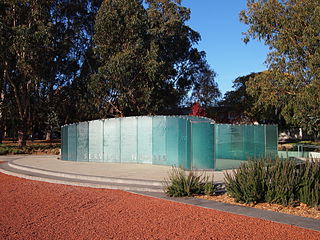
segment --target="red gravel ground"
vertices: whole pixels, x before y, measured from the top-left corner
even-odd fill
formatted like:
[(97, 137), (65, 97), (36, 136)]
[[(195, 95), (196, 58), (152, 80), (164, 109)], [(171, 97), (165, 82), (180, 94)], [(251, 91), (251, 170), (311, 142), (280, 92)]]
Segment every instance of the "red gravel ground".
[(94, 189), (53, 184), (26, 180), (0, 174), (0, 239), (86, 239), (260, 239), (309, 239), (320, 239), (320, 232), (313, 231), (287, 225), (201, 208), (147, 197), (116, 190)]

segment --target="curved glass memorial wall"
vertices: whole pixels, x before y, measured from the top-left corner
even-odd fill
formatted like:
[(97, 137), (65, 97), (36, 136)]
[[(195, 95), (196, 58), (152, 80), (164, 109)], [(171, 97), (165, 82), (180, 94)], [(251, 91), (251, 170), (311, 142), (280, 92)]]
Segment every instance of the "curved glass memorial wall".
[(182, 167), (186, 169), (213, 169), (220, 170), (238, 167), (241, 162), (253, 157), (272, 156), (277, 155), (277, 125), (242, 125), (216, 124), (210, 119), (201, 117), (185, 116), (143, 116), (141, 117), (130, 117), (106, 119), (67, 125), (62, 127), (62, 147), (61, 156), (62, 160), (85, 162), (133, 163), (141, 163)]

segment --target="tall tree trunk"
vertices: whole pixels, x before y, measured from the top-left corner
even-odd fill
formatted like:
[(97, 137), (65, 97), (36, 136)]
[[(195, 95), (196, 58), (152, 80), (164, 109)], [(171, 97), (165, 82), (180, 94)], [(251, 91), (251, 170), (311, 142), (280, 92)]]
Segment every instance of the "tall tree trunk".
[(18, 132), (18, 145), (19, 147), (23, 147), (26, 146), (26, 135), (24, 131), (20, 130)]
[(0, 144), (2, 144), (4, 135), (4, 126), (1, 122), (0, 131)]
[(47, 141), (51, 141), (52, 139), (52, 131), (51, 130), (47, 130), (46, 133), (46, 139), (45, 140)]
[(0, 97), (0, 143), (1, 145), (3, 140), (4, 134), (5, 125), (4, 116), (4, 108), (5, 92), (4, 87), (5, 89), (5, 72), (3, 68), (2, 71), (2, 78), (0, 84), (0, 92), (1, 90)]
[(26, 142), (27, 126), (27, 119), (23, 119), (25, 120), (22, 120), (18, 129), (18, 145), (19, 147), (23, 147), (26, 146)]
[(5, 63), (4, 75), (10, 84), (12, 86), (14, 95), (17, 105), (20, 121), (18, 128), (18, 146), (21, 147), (26, 146), (26, 137), (28, 126), (28, 110), (30, 106), (30, 83), (27, 81), (25, 81), (21, 84), (20, 82), (19, 84), (12, 80), (9, 74), (7, 69), (8, 67), (8, 63), (6, 60)]
[(4, 133), (5, 124), (3, 118), (3, 99), (1, 99), (0, 102), (0, 144), (2, 144)]

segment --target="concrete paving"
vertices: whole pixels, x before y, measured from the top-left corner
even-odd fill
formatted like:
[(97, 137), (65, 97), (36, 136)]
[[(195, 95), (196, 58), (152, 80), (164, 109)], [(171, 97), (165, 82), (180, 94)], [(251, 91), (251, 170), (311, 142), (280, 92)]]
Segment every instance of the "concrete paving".
[(96, 188), (115, 189), (130, 191), (155, 192), (163, 192), (162, 182), (159, 182), (159, 185), (153, 183), (147, 182), (147, 184), (141, 181), (137, 182), (134, 180), (126, 179), (128, 180), (110, 178), (96, 179), (89, 179), (85, 176), (80, 175), (58, 176), (60, 175), (53, 172), (49, 173), (41, 173), (37, 171), (31, 171), (14, 168), (10, 167), (9, 163), (0, 163), (0, 172), (9, 175), (27, 179), (30, 180), (40, 181), (59, 184)]
[[(5, 161), (6, 163), (0, 165), (0, 172), (11, 175), (28, 179), (55, 183), (98, 188), (118, 189), (122, 190), (131, 191), (163, 192), (164, 181), (167, 177), (172, 167), (146, 164), (107, 163), (85, 162), (61, 161), (57, 155), (16, 155), (14, 156), (1, 156), (0, 161)], [(214, 176), (214, 182), (224, 182), (224, 173), (215, 171), (198, 171), (197, 174), (204, 174), (211, 178)]]
[[(167, 177), (171, 167), (169, 166), (154, 165), (148, 164), (138, 164), (116, 163), (81, 162), (64, 161), (59, 159), (57, 155), (27, 155), (23, 156), (1, 156), (0, 161), (10, 160), (12, 167), (25, 167), (30, 169), (34, 169), (71, 174), (75, 174), (89, 176), (93, 176), (117, 178), (132, 179), (137, 179), (155, 181), (163, 181)], [(220, 182), (224, 181), (224, 171), (197, 171), (198, 174), (203, 173), (210, 177), (214, 176), (214, 181)]]

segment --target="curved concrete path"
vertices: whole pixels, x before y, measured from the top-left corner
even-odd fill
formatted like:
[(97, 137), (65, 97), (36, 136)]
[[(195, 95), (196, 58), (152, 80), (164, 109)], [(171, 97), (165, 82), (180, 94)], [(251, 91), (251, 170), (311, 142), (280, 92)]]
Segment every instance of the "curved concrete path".
[[(0, 171), (7, 174), (29, 179), (62, 184), (93, 187), (100, 188), (118, 189), (122, 190), (133, 191), (163, 192), (163, 182), (172, 167), (146, 164), (102, 163), (92, 162), (76, 162), (60, 160), (58, 155), (15, 155), (13, 156), (1, 156), (0, 161), (5, 161), (5, 163), (0, 165)], [(213, 174), (215, 182), (222, 182), (224, 178), (223, 172), (206, 171), (205, 174), (212, 178)]]

